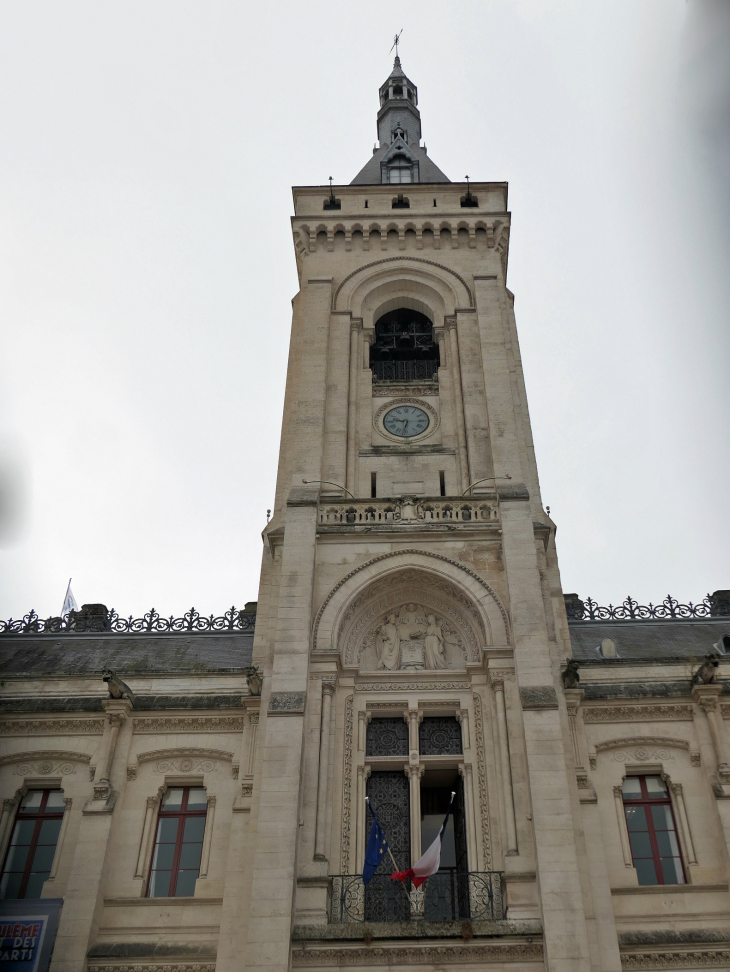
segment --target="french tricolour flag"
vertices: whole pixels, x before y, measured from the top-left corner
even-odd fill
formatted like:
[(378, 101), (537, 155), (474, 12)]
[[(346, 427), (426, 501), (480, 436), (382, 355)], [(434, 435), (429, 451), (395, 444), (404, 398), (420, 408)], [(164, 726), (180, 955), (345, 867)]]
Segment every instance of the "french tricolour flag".
[(395, 872), (391, 874), (391, 879), (404, 882), (409, 878), (417, 889), (430, 876), (439, 870), (443, 834), (446, 828), (455, 794), (452, 792), (448, 809), (442, 825), (436, 838), (417, 862), (410, 868), (402, 872)]

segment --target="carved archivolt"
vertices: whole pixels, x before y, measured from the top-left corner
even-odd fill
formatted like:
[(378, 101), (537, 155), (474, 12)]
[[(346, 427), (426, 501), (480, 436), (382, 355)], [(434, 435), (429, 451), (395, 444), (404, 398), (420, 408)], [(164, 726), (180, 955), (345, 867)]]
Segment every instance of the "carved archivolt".
[(337, 288), (332, 298), (332, 309), (336, 311), (338, 298), (345, 285), (355, 276), (378, 267), (395, 262), (404, 263), (414, 263), (433, 267), (448, 274), (456, 279), (463, 287), (468, 300), (468, 307), (474, 307), (472, 292), (463, 277), (445, 265), (427, 259), (410, 256), (384, 258), (370, 263), (353, 271), (347, 276), (343, 280)]
[[(428, 607), (456, 626), (462, 638), (467, 659), (477, 659), (480, 649), (486, 645), (509, 645), (509, 624), (506, 610), (494, 590), (474, 571), (457, 561), (429, 551), (407, 549), (381, 555), (356, 567), (341, 579), (326, 597), (317, 614), (313, 628), (313, 650), (342, 652), (345, 664), (356, 664), (361, 641), (367, 630), (377, 619), (379, 614), (409, 598)], [(380, 576), (374, 577), (376, 564)]]

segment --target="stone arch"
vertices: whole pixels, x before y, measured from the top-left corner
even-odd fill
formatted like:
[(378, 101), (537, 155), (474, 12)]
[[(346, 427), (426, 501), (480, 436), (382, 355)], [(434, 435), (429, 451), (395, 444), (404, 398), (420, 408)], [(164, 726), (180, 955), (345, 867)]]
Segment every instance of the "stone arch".
[(320, 607), (314, 622), (312, 643), (314, 651), (344, 652), (345, 648), (339, 641), (341, 630), (347, 637), (348, 611), (377, 582), (384, 581), (387, 585), (408, 570), (420, 571), (434, 583), (427, 585), (433, 589), (440, 583), (450, 588), (443, 593), (453, 601), (459, 602), (462, 613), (468, 615), (475, 637), (484, 639), (479, 646), (510, 646), (509, 619), (504, 606), (495, 591), (478, 574), (459, 562), (437, 553), (415, 549), (407, 549), (383, 554), (360, 565), (343, 577), (327, 596)]
[[(442, 293), (447, 293), (451, 296), (447, 301), (451, 309), (450, 314), (456, 307), (474, 306), (472, 292), (463, 277), (444, 265), (423, 258), (411, 256), (397, 256), (374, 261), (350, 273), (338, 286), (333, 296), (332, 310), (345, 309), (355, 312), (355, 307), (363, 298), (363, 293), (372, 289), (373, 281), (386, 274), (392, 279), (412, 282), (415, 291), (422, 285), (430, 285), (432, 289)], [(359, 312), (355, 316), (363, 316)]]

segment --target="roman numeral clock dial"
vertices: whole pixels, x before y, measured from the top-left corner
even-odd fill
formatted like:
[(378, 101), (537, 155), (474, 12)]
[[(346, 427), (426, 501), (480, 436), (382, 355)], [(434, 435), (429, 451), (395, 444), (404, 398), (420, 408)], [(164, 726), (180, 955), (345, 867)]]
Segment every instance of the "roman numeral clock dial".
[(392, 434), (400, 437), (407, 438), (419, 435), (426, 431), (430, 422), (429, 416), (424, 410), (416, 406), (401, 405), (393, 408), (384, 415), (383, 423), (386, 430)]

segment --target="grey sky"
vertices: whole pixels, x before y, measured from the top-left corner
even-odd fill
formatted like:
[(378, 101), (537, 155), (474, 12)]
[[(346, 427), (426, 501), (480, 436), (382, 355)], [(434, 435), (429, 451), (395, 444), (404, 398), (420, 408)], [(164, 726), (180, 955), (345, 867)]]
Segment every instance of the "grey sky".
[(564, 588), (607, 602), (625, 597), (699, 599), (708, 590), (730, 587), (728, 544), (729, 423), (730, 91), (730, 3), (718, 0), (509, 0), (401, 5), (370, 3), (80, 2), (19, 4), (0, 2), (0, 452), (3, 520), (0, 556), (0, 616), (58, 613), (69, 575), (79, 601), (102, 601), (124, 613), (221, 610), (256, 598), (262, 531), (273, 497), (292, 298), (297, 288), (289, 222), (292, 185), (350, 182), (373, 150), (378, 88), (391, 69), (390, 36), (403, 26), (401, 61), (419, 90), (425, 143), (433, 160), (451, 179), (508, 180), (513, 218), (508, 285), (514, 293), (543, 493), (556, 522)]

